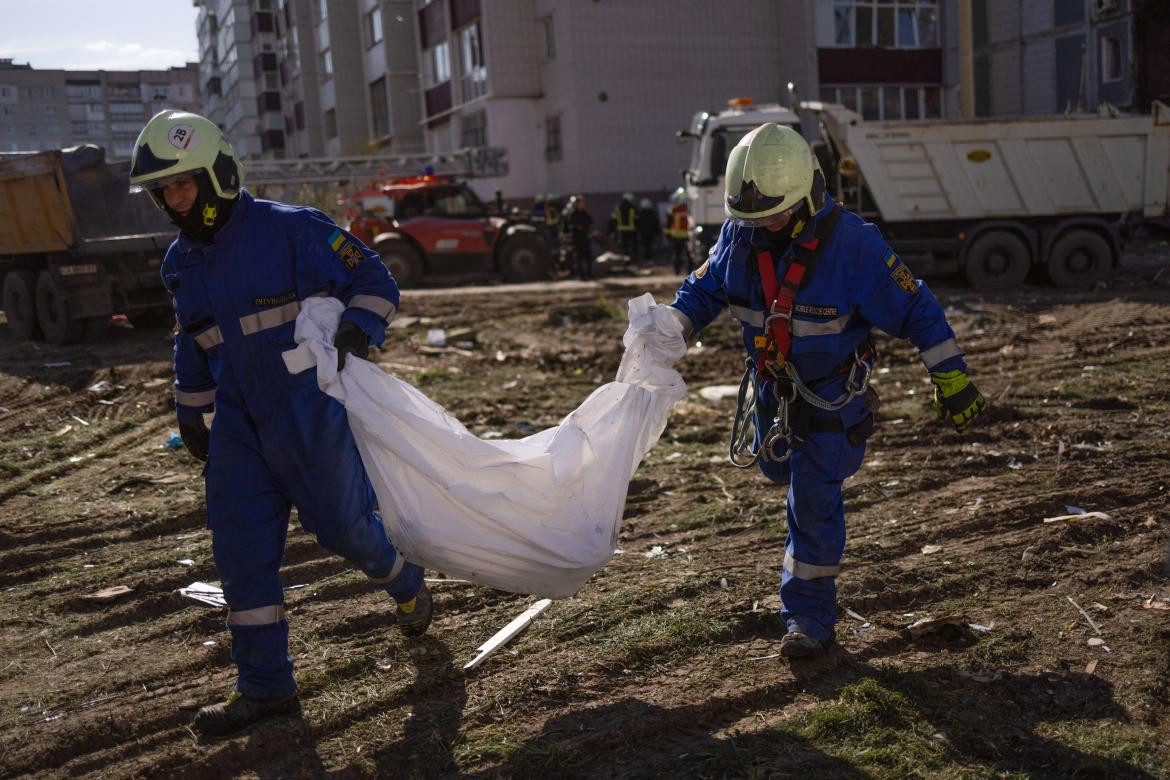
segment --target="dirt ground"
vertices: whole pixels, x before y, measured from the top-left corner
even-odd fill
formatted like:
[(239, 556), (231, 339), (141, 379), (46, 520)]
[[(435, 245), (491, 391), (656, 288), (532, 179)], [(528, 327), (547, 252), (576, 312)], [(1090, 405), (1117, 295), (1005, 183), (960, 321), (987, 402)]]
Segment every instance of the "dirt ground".
[[(178, 587), (214, 579), (199, 467), (183, 450), (165, 447), (172, 423), (168, 330), (113, 327), (102, 341), (68, 349), (13, 341), (0, 333), (0, 776), (339, 777), (389, 776), (646, 777), (1170, 777), (1170, 582), (1165, 566), (1170, 516), (1170, 248), (1153, 242), (1138, 248), (1104, 290), (1071, 294), (1033, 285), (1005, 295), (981, 295), (948, 280), (932, 280), (992, 409), (976, 429), (961, 437), (932, 418), (927, 378), (910, 345), (887, 340), (875, 382), (884, 402), (864, 467), (845, 485), (849, 538), (840, 585), (839, 649), (820, 661), (791, 664), (775, 656), (781, 631), (777, 590), (785, 530), (783, 490), (725, 460), (732, 400), (703, 401), (698, 388), (739, 381), (738, 327), (726, 317), (708, 329), (679, 365), (691, 390), (630, 485), (620, 551), (576, 597), (555, 603), (528, 632), (470, 674), (461, 670), (477, 647), (535, 599), (456, 582), (434, 582), (437, 618), (428, 636), (409, 642), (397, 634), (386, 598), (292, 523), (283, 571), (288, 605), (304, 717), (266, 722), (232, 739), (202, 744), (187, 727), (195, 707), (226, 695), (233, 681), (224, 611), (179, 596)], [(409, 292), (377, 361), (443, 403), (475, 433), (518, 437), (556, 423), (619, 366), (626, 300), (648, 289), (667, 302), (676, 280), (646, 277), (606, 283)], [(473, 328), (474, 344), (423, 352), (428, 329)], [(960, 617), (959, 625), (911, 641), (899, 631), (922, 617)], [(130, 592), (106, 604), (84, 596), (117, 584)], [(1078, 509), (1101, 514), (1045, 523)]]

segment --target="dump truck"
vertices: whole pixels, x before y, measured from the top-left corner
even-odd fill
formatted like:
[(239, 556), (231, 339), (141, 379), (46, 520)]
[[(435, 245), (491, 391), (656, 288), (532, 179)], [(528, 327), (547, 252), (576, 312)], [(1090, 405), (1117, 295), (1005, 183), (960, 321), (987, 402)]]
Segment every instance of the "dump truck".
[(57, 345), (76, 342), (103, 329), (113, 313), (125, 314), (131, 319), (166, 317), (171, 308), (158, 274), (165, 251), (176, 235), (176, 229), (146, 195), (128, 192), (129, 162), (107, 162), (103, 148), (87, 144), (69, 150), (0, 154), (0, 284), (2, 303), (11, 334), (17, 339), (42, 339)]
[[(1101, 114), (924, 121), (869, 121), (842, 105), (807, 100), (799, 105), (819, 118), (819, 139), (812, 143), (832, 193), (849, 208), (880, 227), (893, 248), (921, 275), (960, 271), (976, 288), (1007, 289), (1044, 274), (1057, 287), (1088, 288), (1107, 278), (1117, 264), (1124, 239), (1136, 223), (1166, 218), (1170, 155), (1170, 108), (1156, 101), (1150, 115), (1122, 115), (1105, 107)], [(712, 202), (722, 203), (722, 187), (710, 181), (715, 172), (708, 167), (704, 183), (688, 173), (688, 189), (694, 214), (709, 214)], [(763, 119), (797, 126), (793, 112), (784, 108)], [(712, 159), (717, 155), (696, 150), (697, 160)], [(719, 145), (714, 137), (705, 142), (714, 150)], [(730, 117), (721, 117), (721, 128), (728, 128)], [(710, 133), (698, 133), (698, 147)]]

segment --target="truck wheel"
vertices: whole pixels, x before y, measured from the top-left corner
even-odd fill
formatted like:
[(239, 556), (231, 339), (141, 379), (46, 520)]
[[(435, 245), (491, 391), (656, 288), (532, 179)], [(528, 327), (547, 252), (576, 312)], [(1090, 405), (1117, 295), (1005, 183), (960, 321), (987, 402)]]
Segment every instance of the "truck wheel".
[(1048, 255), (1047, 269), (1049, 277), (1056, 286), (1062, 288), (1090, 288), (1110, 275), (1113, 263), (1113, 255), (1109, 242), (1097, 232), (1077, 228), (1062, 235), (1053, 243)]
[(498, 262), (500, 273), (506, 282), (526, 282), (550, 278), (551, 270), (551, 260), (546, 243), (533, 234), (517, 233), (508, 238), (500, 251)]
[(35, 292), (36, 288), (36, 271), (21, 270), (9, 272), (5, 277), (3, 288), (3, 307), (12, 336), (17, 339), (27, 340), (41, 338), (40, 326), (36, 316)]
[(965, 275), (972, 286), (978, 289), (1006, 289), (1018, 286), (1024, 282), (1030, 269), (1030, 253), (1026, 242), (1016, 234), (1002, 230), (994, 230), (979, 235), (968, 250), (965, 262)]
[(36, 311), (39, 323), (47, 342), (57, 345), (64, 345), (76, 342), (82, 339), (86, 332), (86, 319), (71, 319), (67, 307), (64, 286), (48, 270), (42, 270), (36, 280)]
[(408, 243), (398, 240), (382, 241), (374, 247), (393, 276), (399, 288), (408, 288), (416, 285), (423, 276), (423, 263), (418, 251)]

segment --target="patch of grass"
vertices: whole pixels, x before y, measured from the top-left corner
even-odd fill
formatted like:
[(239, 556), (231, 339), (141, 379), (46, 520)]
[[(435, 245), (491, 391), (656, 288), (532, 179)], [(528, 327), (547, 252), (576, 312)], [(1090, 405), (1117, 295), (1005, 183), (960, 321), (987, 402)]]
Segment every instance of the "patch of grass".
[(841, 689), (837, 698), (798, 719), (800, 730), (810, 743), (827, 754), (836, 756), (880, 777), (921, 776), (923, 772), (940, 769), (948, 764), (945, 744), (933, 737), (934, 731), (906, 696), (873, 678), (866, 678)]
[(0, 460), (0, 477), (14, 477), (20, 475), (23, 471), (22, 467), (10, 462)]
[(1038, 723), (1034, 732), (1063, 745), (1067, 750), (1051, 751), (1054, 775), (1070, 779), (1136, 776), (1138, 768), (1158, 775), (1166, 769), (1157, 759), (1159, 741), (1156, 735), (1147, 733), (1137, 734), (1131, 729), (1122, 729), (1119, 724), (1110, 721)]

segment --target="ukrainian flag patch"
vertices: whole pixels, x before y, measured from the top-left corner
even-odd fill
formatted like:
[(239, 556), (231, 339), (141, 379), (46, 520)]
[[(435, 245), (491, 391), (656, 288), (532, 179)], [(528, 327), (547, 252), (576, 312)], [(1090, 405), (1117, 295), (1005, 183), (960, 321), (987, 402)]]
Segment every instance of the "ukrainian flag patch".
[(891, 251), (886, 258), (885, 262), (888, 268), (892, 268), (898, 259), (895, 253)]
[(345, 241), (345, 236), (339, 228), (329, 237), (328, 242), (332, 250), (337, 252)]

